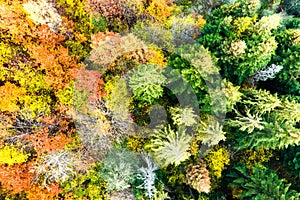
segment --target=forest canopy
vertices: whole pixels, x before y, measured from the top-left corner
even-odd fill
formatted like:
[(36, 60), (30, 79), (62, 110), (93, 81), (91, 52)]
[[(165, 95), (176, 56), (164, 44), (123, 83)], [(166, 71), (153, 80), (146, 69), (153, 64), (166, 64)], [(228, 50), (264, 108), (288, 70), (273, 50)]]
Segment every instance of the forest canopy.
[(300, 200), (300, 4), (297, 0), (87, 0), (0, 0), (0, 200), (53, 200), (57, 199), (102, 200), (220, 200), (228, 199), (257, 200)]

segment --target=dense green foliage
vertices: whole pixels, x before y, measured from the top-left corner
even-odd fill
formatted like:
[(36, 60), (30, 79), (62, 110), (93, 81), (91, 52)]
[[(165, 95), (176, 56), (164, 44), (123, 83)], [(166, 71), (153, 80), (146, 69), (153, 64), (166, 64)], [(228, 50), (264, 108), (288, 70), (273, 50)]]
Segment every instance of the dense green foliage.
[(163, 92), (163, 86), (165, 82), (166, 78), (163, 75), (159, 70), (158, 66), (157, 66), (153, 64), (148, 64), (146, 65), (142, 65), (138, 66), (138, 68), (132, 71), (129, 82), (129, 86), (133, 91), (133, 93), (136, 99), (146, 102), (152, 103), (160, 97), (162, 96)]
[(228, 176), (237, 177), (233, 181), (231, 185), (237, 189), (241, 189), (241, 194), (237, 195), (239, 199), (251, 199), (255, 200), (264, 199), (290, 199), (292, 200), (300, 198), (300, 194), (293, 190), (289, 189), (290, 184), (285, 184), (283, 179), (279, 179), (276, 173), (266, 168), (262, 168), (257, 166), (252, 167), (250, 171), (248, 172), (246, 167), (241, 165), (234, 167), (235, 171)]

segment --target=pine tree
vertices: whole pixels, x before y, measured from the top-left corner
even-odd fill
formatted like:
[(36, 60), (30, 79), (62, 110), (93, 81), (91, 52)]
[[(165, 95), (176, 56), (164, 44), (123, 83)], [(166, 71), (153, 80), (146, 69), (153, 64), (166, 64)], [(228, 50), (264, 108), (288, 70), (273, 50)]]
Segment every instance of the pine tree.
[(171, 164), (179, 165), (182, 162), (189, 158), (191, 154), (188, 151), (190, 146), (191, 136), (185, 133), (185, 129), (180, 127), (178, 131), (173, 130), (170, 125), (160, 130), (155, 130), (150, 136), (150, 142), (144, 147), (149, 150), (152, 154), (155, 160), (160, 166), (165, 167)]
[(292, 184), (286, 184), (284, 179), (279, 179), (278, 175), (273, 171), (269, 169), (264, 167), (260, 167), (257, 165), (253, 167), (248, 171), (245, 165), (239, 165), (234, 167), (234, 171), (227, 176), (234, 178), (233, 182), (229, 185), (240, 190), (241, 191), (237, 198), (241, 199), (262, 200), (262, 199), (267, 200), (278, 200), (276, 199), (285, 200), (297, 200), (300, 198), (300, 194), (293, 190), (289, 189)]

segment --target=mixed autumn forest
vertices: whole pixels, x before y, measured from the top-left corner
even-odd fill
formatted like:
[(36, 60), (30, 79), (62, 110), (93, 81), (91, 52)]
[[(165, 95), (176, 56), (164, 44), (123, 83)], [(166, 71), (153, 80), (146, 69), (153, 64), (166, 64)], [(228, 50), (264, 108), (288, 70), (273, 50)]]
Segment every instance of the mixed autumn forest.
[(53, 200), (57, 199), (102, 200), (232, 200), (300, 200), (300, 0), (0, 0), (0, 200)]

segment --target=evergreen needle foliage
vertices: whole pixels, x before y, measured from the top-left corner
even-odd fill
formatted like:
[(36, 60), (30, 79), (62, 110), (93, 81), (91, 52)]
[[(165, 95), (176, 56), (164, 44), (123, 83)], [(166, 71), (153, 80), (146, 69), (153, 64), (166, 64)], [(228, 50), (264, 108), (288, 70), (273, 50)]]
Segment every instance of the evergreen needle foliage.
[(156, 100), (163, 95), (163, 85), (165, 84), (166, 78), (161, 72), (157, 65), (149, 63), (150, 64), (140, 65), (139, 64), (138, 68), (133, 70), (129, 79), (129, 86), (133, 91), (134, 97), (138, 100), (145, 102), (152, 103)]
[(197, 118), (198, 118), (196, 114), (195, 114), (193, 109), (189, 107), (185, 108), (174, 107), (175, 108), (171, 107), (173, 108), (170, 108), (171, 116), (172, 114), (172, 119), (174, 123), (175, 124), (179, 126), (183, 125), (184, 126), (192, 126), (196, 124), (197, 122)]
[(130, 184), (133, 183), (135, 177), (138, 171), (136, 170), (138, 169), (140, 165), (140, 161), (138, 159), (137, 155), (132, 152), (125, 149), (119, 149), (113, 148), (108, 153), (101, 163), (101, 169), (99, 172), (100, 176), (104, 178), (104, 179), (107, 183), (107, 189), (110, 191), (115, 190), (119, 191), (124, 190), (130, 187)]
[(263, 199), (268, 200), (273, 200), (277, 199), (284, 200), (297, 200), (300, 198), (300, 194), (293, 190), (289, 189), (291, 184), (286, 184), (284, 179), (279, 179), (276, 173), (267, 168), (263, 167), (255, 166), (248, 170), (244, 165), (240, 165), (235, 167), (233, 172), (229, 176), (234, 178), (233, 182), (230, 185), (239, 189), (242, 192), (238, 195), (238, 199), (242, 199), (261, 200)]
[(150, 150), (152, 154), (154, 159), (160, 166), (165, 167), (171, 164), (179, 165), (182, 162), (189, 158), (190, 154), (188, 150), (190, 146), (191, 137), (185, 133), (185, 129), (181, 128), (177, 131), (173, 130), (170, 125), (160, 130), (155, 130), (150, 136), (150, 142), (145, 147)]

